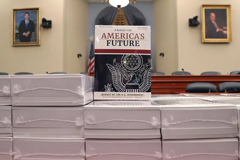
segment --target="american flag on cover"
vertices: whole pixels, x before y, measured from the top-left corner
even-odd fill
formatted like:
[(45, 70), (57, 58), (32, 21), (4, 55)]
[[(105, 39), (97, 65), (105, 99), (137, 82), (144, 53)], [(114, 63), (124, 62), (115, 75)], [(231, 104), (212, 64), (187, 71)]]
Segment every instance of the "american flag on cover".
[(95, 61), (94, 52), (94, 48), (93, 41), (94, 37), (92, 37), (94, 36), (90, 37), (91, 41), (91, 47), (89, 56), (88, 65), (88, 72), (90, 73), (94, 73), (94, 65)]

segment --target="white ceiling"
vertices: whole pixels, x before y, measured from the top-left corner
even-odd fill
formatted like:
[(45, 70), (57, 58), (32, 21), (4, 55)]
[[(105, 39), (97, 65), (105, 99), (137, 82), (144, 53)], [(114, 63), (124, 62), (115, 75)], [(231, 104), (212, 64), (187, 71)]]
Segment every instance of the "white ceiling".
[[(95, 2), (101, 2), (101, 0), (85, 0), (90, 3)], [(140, 1), (143, 2), (153, 2), (155, 0), (136, 0), (140, 2)]]

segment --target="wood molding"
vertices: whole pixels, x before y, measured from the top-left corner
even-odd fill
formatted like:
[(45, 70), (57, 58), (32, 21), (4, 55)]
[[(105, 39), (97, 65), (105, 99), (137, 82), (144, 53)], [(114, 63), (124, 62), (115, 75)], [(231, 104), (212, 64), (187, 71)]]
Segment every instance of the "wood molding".
[[(151, 82), (153, 83), (151, 84), (152, 90), (152, 94), (174, 94), (185, 93), (185, 89), (188, 84), (198, 82), (206, 82), (214, 84), (218, 89), (219, 84), (223, 83), (224, 82), (240, 82), (240, 75), (189, 75), (175, 76), (169, 75), (165, 75), (163, 76), (152, 76)], [(90, 74), (90, 76), (95, 76), (92, 74)]]
[(223, 83), (224, 82), (240, 82), (240, 76), (238, 75), (193, 75), (188, 75), (190, 76), (185, 75), (183, 76), (152, 76), (152, 81), (151, 79), (152, 85), (152, 94), (172, 94), (185, 93), (185, 89), (188, 84), (198, 82), (206, 82), (214, 84), (218, 89), (219, 84)]

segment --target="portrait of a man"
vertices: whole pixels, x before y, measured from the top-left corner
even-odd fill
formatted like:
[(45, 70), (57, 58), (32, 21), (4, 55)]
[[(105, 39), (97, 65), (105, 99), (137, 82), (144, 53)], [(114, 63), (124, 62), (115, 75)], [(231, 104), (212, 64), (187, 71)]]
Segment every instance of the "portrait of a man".
[(31, 9), (27, 10), (27, 9), (18, 10), (14, 10), (13, 13), (14, 18), (13, 27), (13, 46), (21, 46), (36, 45), (40, 45), (40, 38), (39, 33), (40, 35), (39, 13), (40, 15), (38, 7), (37, 9)]
[(29, 12), (25, 12), (24, 18), (26, 18), (20, 22), (19, 27), (19, 38), (20, 42), (30, 42), (32, 37), (32, 35), (35, 30), (35, 25), (33, 21), (29, 19), (30, 15), (30, 13)]
[(202, 11), (202, 18), (203, 38), (203, 42), (230, 42), (231, 40), (231, 28), (230, 21), (231, 23), (230, 10), (230, 6), (205, 6), (205, 9), (203, 6)]
[[(210, 9), (206, 9), (205, 13), (206, 19), (206, 29), (205, 34), (206, 32), (206, 38), (227, 38), (227, 18), (226, 9), (216, 9), (212, 10)], [(207, 18), (208, 17), (210, 18)]]

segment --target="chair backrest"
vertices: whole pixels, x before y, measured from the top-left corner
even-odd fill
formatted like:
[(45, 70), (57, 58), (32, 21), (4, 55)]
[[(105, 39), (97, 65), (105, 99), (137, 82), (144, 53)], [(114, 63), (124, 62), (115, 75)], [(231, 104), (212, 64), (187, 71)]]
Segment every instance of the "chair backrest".
[(204, 72), (200, 74), (202, 75), (221, 75), (221, 73), (220, 72), (212, 71), (207, 71), (209, 72)]
[(33, 75), (33, 73), (27, 72), (18, 72), (13, 75)]
[(165, 73), (163, 72), (152, 72), (151, 75), (165, 75)]
[(9, 74), (4, 72), (0, 72), (0, 75), (9, 75)]
[(79, 74), (87, 75), (90, 73), (88, 72), (84, 72), (82, 73)]
[(193, 83), (189, 84), (186, 88), (186, 92), (189, 93), (208, 93), (217, 92), (217, 88), (214, 84), (210, 83), (203, 83), (195, 82), (197, 83)]
[(236, 75), (240, 74), (240, 71), (233, 71), (229, 74), (232, 75)]
[(51, 74), (68, 74), (64, 72), (51, 72), (53, 73), (48, 73)]
[(191, 73), (186, 71), (176, 71), (171, 74), (173, 75), (191, 75)]
[(221, 83), (219, 86), (219, 92), (221, 92), (224, 93), (222, 92), (229, 93), (240, 93), (240, 83), (238, 82), (223, 82), (225, 83)]

